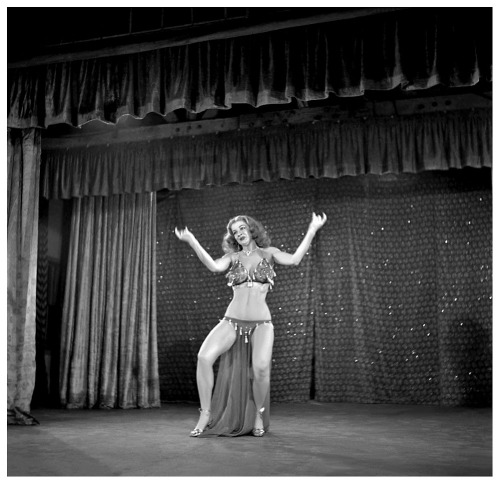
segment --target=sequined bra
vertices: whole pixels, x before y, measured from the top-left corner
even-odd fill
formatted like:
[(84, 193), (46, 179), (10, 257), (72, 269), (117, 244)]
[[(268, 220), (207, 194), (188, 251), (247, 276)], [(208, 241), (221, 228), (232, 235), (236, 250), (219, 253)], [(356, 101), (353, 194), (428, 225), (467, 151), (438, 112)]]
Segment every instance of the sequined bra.
[(238, 256), (231, 266), (226, 276), (229, 286), (237, 286), (246, 282), (248, 287), (252, 287), (254, 282), (265, 283), (269, 283), (271, 289), (273, 288), (275, 273), (272, 266), (266, 258), (263, 256), (251, 274), (239, 259), (239, 252)]

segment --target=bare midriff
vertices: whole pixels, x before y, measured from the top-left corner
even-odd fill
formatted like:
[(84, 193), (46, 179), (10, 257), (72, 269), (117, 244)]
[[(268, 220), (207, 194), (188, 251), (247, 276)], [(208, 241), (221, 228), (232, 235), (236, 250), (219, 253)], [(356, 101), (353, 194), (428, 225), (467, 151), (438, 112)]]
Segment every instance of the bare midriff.
[(271, 314), (266, 302), (266, 297), (269, 290), (269, 284), (264, 283), (253, 282), (251, 288), (245, 283), (237, 286), (233, 286), (233, 298), (226, 311), (226, 316), (228, 316), (244, 320), (271, 320)]

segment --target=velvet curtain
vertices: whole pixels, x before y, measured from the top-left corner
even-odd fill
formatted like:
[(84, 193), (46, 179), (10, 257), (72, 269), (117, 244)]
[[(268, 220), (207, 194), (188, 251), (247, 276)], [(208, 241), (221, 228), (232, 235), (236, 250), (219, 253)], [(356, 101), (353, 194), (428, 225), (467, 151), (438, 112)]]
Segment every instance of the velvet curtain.
[(154, 193), (75, 199), (71, 223), (71, 235), (61, 331), (60, 396), (62, 404), (69, 408), (111, 408), (156, 407), (160, 406), (156, 332), (156, 262), (155, 258), (156, 234), (156, 198)]
[(70, 150), (63, 148), (49, 148), (43, 152), (42, 192), (46, 198), (63, 198), (157, 191), (164, 188), (171, 190), (237, 183), (244, 184), (260, 180), (268, 181), (313, 177), (337, 178), (346, 175), (397, 173), (416, 173), (428, 170), (491, 166), (492, 118), (490, 108), (442, 113), (430, 113), (421, 115), (319, 122), (287, 127), (258, 128), (237, 132), (130, 143), (76, 147)]
[(9, 423), (35, 423), (29, 415), (31, 399), (35, 383), (36, 323), (37, 256), (38, 240), (39, 185), (41, 135), (38, 129), (17, 130), (9, 129), (7, 133), (7, 166), (8, 170), (7, 201), (7, 348), (7, 403)]
[(491, 8), (412, 8), (401, 11), (348, 20), (280, 30), (263, 34), (209, 41), (113, 57), (62, 62), (35, 67), (8, 69), (8, 126), (20, 128), (66, 123), (79, 126), (93, 119), (115, 122), (124, 114), (143, 117), (150, 112), (166, 114), (180, 108), (197, 113), (213, 108), (227, 109), (237, 102), (254, 106), (288, 103), (293, 98), (308, 101), (327, 98), (331, 93), (340, 96), (360, 96), (367, 90), (387, 90), (399, 87), (406, 89), (425, 89), (436, 85), (467, 86), (491, 79), (492, 47)]

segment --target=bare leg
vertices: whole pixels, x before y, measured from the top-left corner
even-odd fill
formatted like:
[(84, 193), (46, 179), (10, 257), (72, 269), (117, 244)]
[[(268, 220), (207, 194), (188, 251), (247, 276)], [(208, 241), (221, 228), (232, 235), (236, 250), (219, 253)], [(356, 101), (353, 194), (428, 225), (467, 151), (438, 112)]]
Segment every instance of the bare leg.
[(258, 412), (263, 407), (270, 385), (270, 373), (272, 353), (274, 338), (274, 330), (272, 324), (262, 324), (257, 327), (254, 332), (252, 338), (253, 353), (252, 354), (252, 363), (254, 376), (253, 389), (254, 400), (257, 411), (254, 428), (259, 429), (263, 429), (263, 424), (262, 419)]
[[(226, 351), (233, 345), (236, 338), (235, 330), (227, 321), (223, 320), (216, 326), (212, 330), (206, 338), (201, 346), (198, 354), (197, 373), (197, 383), (201, 409), (210, 411), (211, 400), (214, 383), (214, 377), (213, 366), (217, 358)], [(202, 411), (196, 429), (204, 430), (210, 419), (210, 414)]]

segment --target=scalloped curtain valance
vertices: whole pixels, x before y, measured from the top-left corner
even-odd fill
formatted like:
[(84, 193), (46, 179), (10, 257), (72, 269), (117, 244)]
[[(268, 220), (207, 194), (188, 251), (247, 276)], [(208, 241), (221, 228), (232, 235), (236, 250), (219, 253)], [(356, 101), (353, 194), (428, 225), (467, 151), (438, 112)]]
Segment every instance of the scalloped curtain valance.
[(336, 178), (347, 175), (398, 173), (469, 167), (491, 167), (492, 125), (491, 109), (480, 109), (393, 118), (354, 120), (340, 123), (331, 121), (305, 125), (259, 129), (210, 135), (146, 141), (74, 148), (55, 148), (42, 150), (42, 194), (47, 198), (62, 198), (156, 191), (162, 189), (202, 188), (209, 185), (219, 186), (231, 183), (249, 183), (260, 180), (269, 181), (298, 178)]
[(366, 90), (423, 89), (438, 85), (452, 86), (468, 86), (491, 79), (492, 49), (492, 29), (484, 27), (491, 24), (491, 9), (445, 8), (411, 8), (405, 10), (342, 21), (279, 30), (267, 33), (207, 41), (111, 57), (89, 59), (8, 70), (8, 128), (42, 127), (62, 123), (78, 126), (95, 119), (113, 122), (126, 113), (140, 118), (153, 111), (163, 115), (181, 108), (197, 113), (213, 108), (228, 109), (235, 103), (245, 103), (254, 106), (287, 103), (293, 98), (305, 101), (325, 99), (332, 93), (338, 96), (361, 96)]

